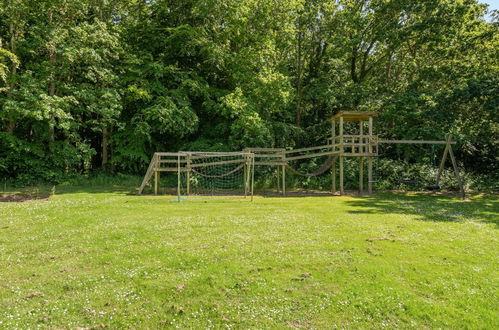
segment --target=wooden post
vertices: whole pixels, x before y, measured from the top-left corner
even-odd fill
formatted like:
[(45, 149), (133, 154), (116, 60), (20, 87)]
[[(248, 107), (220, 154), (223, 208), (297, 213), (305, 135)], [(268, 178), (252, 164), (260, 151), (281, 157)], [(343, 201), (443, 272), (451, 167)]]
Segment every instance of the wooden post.
[[(285, 180), (285, 165), (282, 165), (281, 171), (282, 181), (282, 193), (284, 197), (286, 193)], [(285, 158), (286, 158), (284, 151), (281, 154), (281, 160), (284, 164), (286, 162)]]
[(439, 170), (437, 174), (436, 182), (436, 186), (439, 186), (441, 175), (442, 174), (449, 150), (450, 148), (451, 136), (450, 134), (446, 136), (446, 144), (439, 168)]
[(280, 184), (280, 168), (278, 165), (276, 168), (277, 187), (277, 192), (279, 193), (281, 191)]
[[(359, 159), (359, 193), (362, 194), (364, 189), (363, 188), (363, 183), (364, 179), (363, 175), (364, 165), (364, 158), (362, 155)], [(360, 134), (359, 141), (360, 144), (359, 148), (359, 152), (360, 154), (364, 154), (365, 149), (363, 143), (363, 122), (361, 119), (359, 122), (359, 136)]]
[(158, 171), (158, 193), (161, 194), (161, 172)]
[(340, 194), (344, 194), (344, 163), (343, 165), (344, 160), (343, 157), (344, 149), (343, 142), (344, 144), (343, 131), (343, 126), (344, 122), (343, 117), (340, 117), (339, 129), (340, 143), (340, 149), (339, 164), (340, 170), (339, 168), (340, 174), (339, 172), (340, 180)]
[(247, 195), (250, 191), (250, 183), (251, 177), (249, 176), (251, 167), (251, 160), (249, 156), (250, 155), (245, 155), (245, 161), (243, 170), (244, 176), (244, 194), (246, 199)]
[[(333, 160), (331, 172), (332, 180), (332, 193), (336, 193), (336, 156), (333, 156)], [(335, 120), (332, 120), (332, 125), (331, 144), (331, 148), (332, 152), (335, 152), (336, 148), (335, 142), (336, 132), (336, 124)]]
[(178, 153), (177, 156), (177, 192), (178, 202), (180, 202), (181, 198), (181, 194), (180, 190), (181, 184), (180, 165), (180, 153)]
[(155, 163), (153, 168), (154, 172), (154, 194), (157, 195), (158, 193), (159, 175), (159, 174), (157, 170), (160, 166), (160, 165), (159, 161), (160, 157), (155, 157)]
[(244, 192), (245, 198), (247, 195), (248, 188), (247, 179), (247, 166), (248, 162), (246, 158), (246, 161), (243, 167), (243, 178)]
[(456, 178), (459, 186), (461, 195), (461, 199), (465, 200), (465, 193), (463, 183), (460, 177), (458, 169), (456, 160), (453, 153), (452, 147), (449, 143), (449, 153), (452, 163), (455, 173)]
[(453, 152), (451, 144), (452, 135), (449, 133), (446, 137), (446, 145), (437, 176), (436, 185), (439, 186), (440, 179), (445, 163), (448, 153), (450, 156), (451, 160), (457, 181), (460, 189), (461, 197), (464, 201), (465, 197), (465, 193), (463, 183), (459, 174), (459, 173), (456, 160), (454, 155)]
[(155, 153), (152, 158), (142, 182), (140, 188), (139, 186), (138, 194), (140, 195), (150, 179), (151, 179), (154, 173), (154, 170), (158, 164), (157, 164), (159, 156)]
[[(369, 116), (368, 127), (368, 132), (369, 136), (368, 137), (368, 150), (369, 154), (372, 154), (373, 149), (372, 151), (373, 130), (373, 118)], [(368, 194), (372, 194), (373, 190), (372, 189), (373, 178), (372, 177), (372, 156), (368, 156)]]
[(364, 141), (363, 136), (363, 123), (362, 119), (359, 123), (359, 131), (360, 135), (359, 142), (360, 143), (359, 152), (363, 154), (365, 151), (365, 146), (363, 142)]
[(336, 129), (336, 124), (335, 120), (332, 120), (332, 138), (331, 142), (333, 146), (335, 145)]
[(251, 173), (247, 173), (249, 178), (249, 174), (251, 174), (251, 201), (253, 201), (254, 189), (254, 175), (255, 163), (255, 159), (254, 154), (251, 158), (251, 165), (249, 166)]
[(332, 193), (336, 193), (336, 163), (337, 157), (335, 156), (333, 156), (332, 171)]
[[(250, 160), (248, 155), (245, 155), (245, 161), (243, 167), (243, 178), (244, 194), (245, 198), (246, 198), (249, 191), (249, 183), (248, 178), (249, 180), (248, 173), (248, 168), (250, 165)], [(243, 149), (243, 152), (249, 152), (245, 149)]]
[(364, 189), (363, 186), (364, 178), (363, 174), (364, 176), (363, 170), (364, 172), (364, 157), (360, 156), (362, 157), (359, 157), (359, 190), (360, 194), (363, 194)]
[(191, 195), (190, 194), (190, 181), (191, 163), (191, 154), (189, 154), (187, 155), (187, 159), (186, 168), (187, 166), (186, 172), (187, 170), (186, 175), (187, 183), (186, 181), (187, 189), (187, 196)]
[(158, 193), (158, 185), (159, 177), (159, 173), (156, 169), (154, 172), (154, 194), (157, 195)]

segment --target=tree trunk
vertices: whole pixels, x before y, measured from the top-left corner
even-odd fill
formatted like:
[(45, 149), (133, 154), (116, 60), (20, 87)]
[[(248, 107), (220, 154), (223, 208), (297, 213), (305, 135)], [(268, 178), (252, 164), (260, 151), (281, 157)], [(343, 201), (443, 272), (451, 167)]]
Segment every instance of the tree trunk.
[(298, 40), (297, 59), (296, 57), (297, 63), (297, 82), (296, 89), (297, 99), (296, 103), (295, 122), (296, 126), (301, 127), (302, 105), (302, 89), (303, 69), (302, 46), (302, 37), (301, 32), (298, 32)]
[[(49, 127), (50, 141), (54, 142), (54, 135), (55, 119), (53, 115), (51, 115), (49, 125)], [(55, 95), (55, 83), (53, 79), (52, 80), (50, 83), (49, 90), (49, 96), (51, 96), (51, 97)]]
[(391, 83), (392, 71), (392, 59), (393, 53), (391, 52), (389, 52), (387, 58), (386, 66), (385, 71), (386, 69), (386, 85), (388, 85)]
[[(16, 50), (15, 38), (17, 34), (16, 30), (15, 32), (15, 27), (13, 23), (10, 23), (9, 25), (10, 43), (9, 41), (10, 51), (14, 55)], [(6, 132), (9, 134), (13, 135), (14, 133), (15, 126), (16, 124), (14, 120), (10, 119), (9, 118), (7, 125)], [(13, 86), (10, 82), (6, 81), (7, 93), (7, 98), (11, 97), (12, 90), (11, 90)], [(14, 63), (12, 63), (11, 71), (10, 73), (12, 78), (17, 72), (17, 65)], [(0, 43), (0, 48), (2, 48), (1, 45)]]
[[(56, 83), (55, 85), (56, 77), (56, 62), (57, 62), (55, 45), (54, 44), (53, 48), (49, 48), (49, 58), (52, 72), (50, 76), (49, 92), (49, 96), (51, 97), (55, 96), (56, 92)], [(49, 138), (52, 143), (55, 139), (54, 135), (55, 119), (53, 114), (52, 113), (50, 117), (49, 128)], [(50, 12), (49, 18), (51, 22), (52, 20), (52, 14)]]
[[(48, 45), (48, 49), (49, 59), (51, 70), (49, 88), (48, 92), (50, 97), (54, 96), (56, 92), (55, 77), (57, 68), (56, 67), (56, 45)], [(53, 114), (51, 114), (49, 124), (49, 139), (52, 143), (55, 139), (54, 136), (55, 118)], [(50, 26), (52, 26), (53, 14), (51, 10), (48, 15), (48, 21)]]
[[(9, 25), (9, 32), (11, 36), (10, 41), (10, 52), (14, 54), (15, 54), (16, 50), (16, 48), (15, 39), (18, 33), (15, 29), (14, 25), (15, 24), (11, 23)], [(13, 62), (11, 70), (11, 74), (14, 76), (17, 72), (17, 64), (16, 66)]]
[(102, 145), (101, 143), (102, 151), (102, 161), (101, 166), (104, 167), (107, 165), (108, 161), (108, 128), (106, 127), (104, 127), (102, 131)]
[(357, 78), (357, 73), (356, 75), (357, 68), (356, 70), (357, 52), (357, 48), (355, 47), (353, 48), (352, 49), (350, 62), (350, 73), (352, 81), (356, 83), (358, 79)]
[(12, 135), (14, 134), (15, 122), (10, 120), (9, 120), (7, 124), (7, 127), (6, 132)]

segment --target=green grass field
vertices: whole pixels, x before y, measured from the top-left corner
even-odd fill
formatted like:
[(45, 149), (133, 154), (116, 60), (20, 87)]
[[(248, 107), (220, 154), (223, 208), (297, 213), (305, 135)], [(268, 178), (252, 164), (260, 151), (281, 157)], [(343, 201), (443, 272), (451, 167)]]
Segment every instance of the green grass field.
[(118, 189), (88, 189), (68, 188), (47, 200), (0, 204), (0, 328), (119, 327), (146, 328), (177, 327), (188, 328), (380, 328), (384, 327), (447, 328), (499, 328), (499, 235), (499, 199), (497, 195), (475, 195), (468, 201), (461, 201), (455, 196), (380, 193), (371, 197), (352, 196), (277, 198), (256, 197), (253, 203), (239, 199), (172, 202), (172, 197), (134, 196)]

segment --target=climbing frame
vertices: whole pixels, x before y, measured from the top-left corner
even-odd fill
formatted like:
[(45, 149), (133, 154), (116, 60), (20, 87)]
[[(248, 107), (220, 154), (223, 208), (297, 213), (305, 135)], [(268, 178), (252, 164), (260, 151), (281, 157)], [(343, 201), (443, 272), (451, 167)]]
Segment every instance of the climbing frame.
[[(339, 193), (344, 195), (344, 164), (345, 158), (356, 157), (359, 161), (359, 192), (363, 194), (366, 181), (364, 175), (364, 168), (367, 162), (367, 193), (372, 194), (375, 181), (373, 177), (373, 159), (379, 156), (378, 151), (379, 144), (446, 144), (436, 180), (437, 187), (448, 155), (450, 156), (455, 175), (460, 188), (462, 199), (466, 198), (462, 180), (459, 175), (457, 164), (452, 148), (455, 143), (449, 134), (445, 141), (425, 140), (392, 140), (380, 139), (374, 133), (373, 118), (377, 116), (377, 112), (349, 111), (341, 111), (329, 119), (331, 123), (331, 137), (327, 139), (327, 144), (313, 147), (295, 149), (289, 148), (245, 148), (241, 153), (247, 155), (245, 159), (241, 161), (244, 166), (244, 182), (250, 182), (253, 186), (253, 178), (249, 179), (255, 172), (251, 170), (255, 166), (275, 166), (277, 174), (277, 188), (284, 196), (286, 192), (286, 170), (298, 175), (307, 176), (321, 175), (331, 168), (332, 193), (337, 193), (337, 181), (339, 181)], [(193, 161), (194, 157), (205, 157), (202, 152), (182, 152), (178, 153), (156, 152), (153, 156), (143, 181), (138, 190), (140, 195), (150, 178), (154, 177), (154, 190), (157, 195), (160, 173), (164, 171), (176, 172), (180, 178), (180, 172), (186, 172), (187, 178), (187, 194), (189, 194), (190, 175), (195, 172)], [(297, 160), (314, 158), (328, 156), (327, 160), (315, 172), (303, 174), (291, 167), (290, 162)], [(216, 164), (227, 164), (227, 160)]]

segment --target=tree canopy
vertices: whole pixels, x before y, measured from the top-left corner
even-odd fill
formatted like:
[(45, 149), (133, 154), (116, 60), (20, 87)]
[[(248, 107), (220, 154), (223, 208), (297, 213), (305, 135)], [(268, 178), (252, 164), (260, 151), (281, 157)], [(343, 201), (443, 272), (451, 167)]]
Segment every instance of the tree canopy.
[[(457, 155), (466, 170), (487, 173), (498, 172), (499, 150), (499, 40), (497, 15), (490, 21), (486, 20), (487, 6), (474, 0), (165, 0), (57, 0), (51, 1), (3, 0), (0, 12), (0, 176), (28, 183), (38, 180), (57, 181), (69, 173), (85, 173), (98, 169), (135, 173), (143, 172), (153, 152), (182, 150), (231, 151), (249, 147), (281, 147), (308, 146), (323, 142), (330, 129), (326, 119), (341, 110), (377, 110), (376, 131), (383, 138), (440, 139), (451, 132), (459, 144)], [(425, 157), (427, 151), (393, 147), (386, 150), (387, 157), (418, 161)]]

